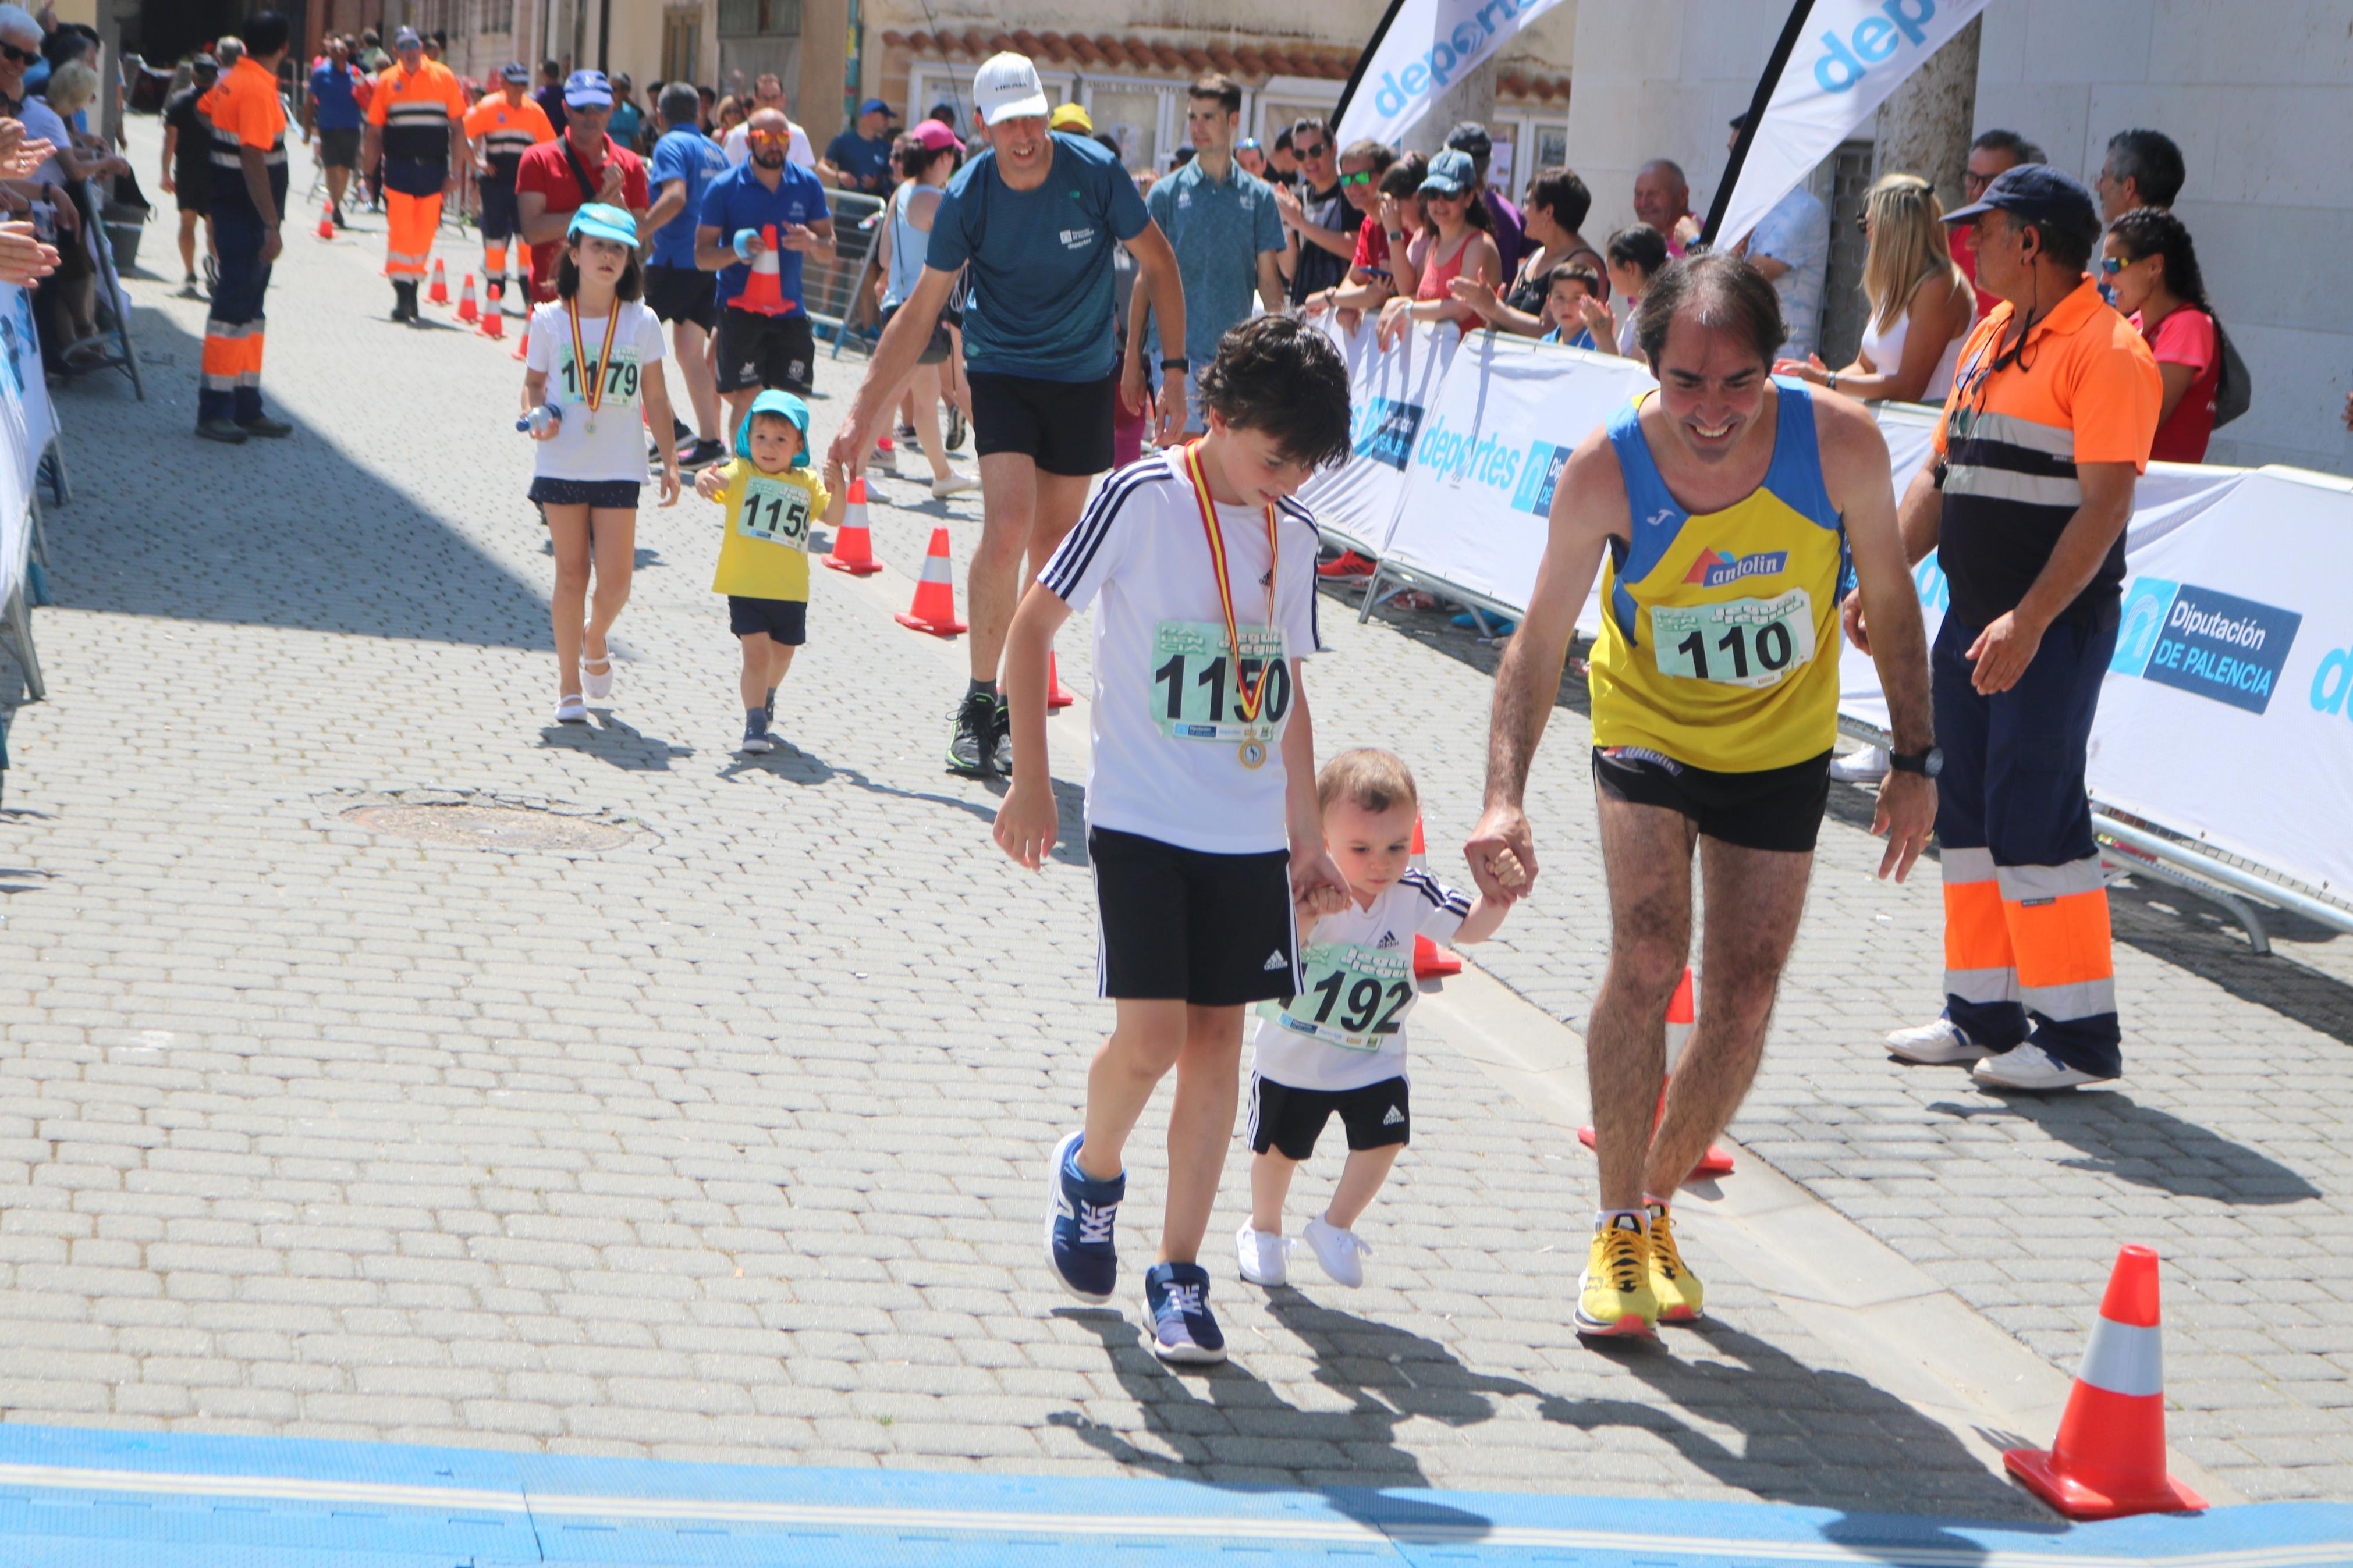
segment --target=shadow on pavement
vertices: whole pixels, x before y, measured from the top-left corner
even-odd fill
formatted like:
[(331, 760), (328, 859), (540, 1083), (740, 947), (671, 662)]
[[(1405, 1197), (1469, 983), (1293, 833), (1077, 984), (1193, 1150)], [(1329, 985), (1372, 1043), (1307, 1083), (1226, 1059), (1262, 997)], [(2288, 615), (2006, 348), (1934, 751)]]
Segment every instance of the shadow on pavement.
[(591, 724), (547, 724), (541, 729), (542, 748), (568, 750), (629, 772), (670, 772), (672, 762), (695, 755), (694, 748), (648, 735), (613, 716), (608, 709), (590, 709), (597, 722)]
[[(296, 425), (290, 437), (222, 447), (193, 437), (193, 391), (202, 345), (159, 309), (134, 307), (133, 331), (150, 385), (147, 403), (133, 403), (130, 385), (95, 383), (64, 392), (58, 401), (77, 489), (74, 503), (49, 517), (53, 602), (69, 608), (540, 650), (553, 647), (546, 602), (539, 587), (511, 574), (407, 496), (342, 454), (335, 440), (271, 400), (269, 412)], [(411, 459), (429, 467), (433, 455), (417, 451)]]
[[(2116, 939), (2195, 974), (2241, 1000), (2255, 1004), (2346, 1045), (2353, 1046), (2353, 985), (2283, 955), (2254, 955), (2232, 914), (2185, 889), (2135, 883), (2111, 889), (2112, 921)], [(2267, 906), (2259, 914), (2274, 942), (2311, 944), (2345, 940), (2343, 933)]]
[(2010, 1118), (2031, 1121), (2049, 1136), (2082, 1150), (2084, 1157), (2057, 1161), (2061, 1166), (2094, 1173), (2177, 1195), (2207, 1197), (2235, 1205), (2283, 1205), (2321, 1196), (2320, 1191), (2295, 1171), (2259, 1152), (2116, 1091), (2076, 1090), (2059, 1094), (2009, 1093), (1991, 1103), (1930, 1102), (1927, 1110), (1964, 1121)]
[[(1563, 1398), (1516, 1378), (1476, 1373), (1430, 1338), (1319, 1305), (1293, 1289), (1269, 1290), (1268, 1311), (1309, 1347), (1316, 1383), (1347, 1402), (1347, 1410), (1300, 1411), (1235, 1363), (1176, 1376), (1152, 1358), (1136, 1328), (1113, 1312), (1069, 1310), (1062, 1314), (1101, 1337), (1121, 1387), (1143, 1408), (1149, 1431), (1179, 1458), (1143, 1450), (1120, 1434), (1075, 1413), (1050, 1418), (1113, 1461), (1142, 1471), (1213, 1484), (1298, 1484), (1300, 1473), (1348, 1469), (1352, 1487), (1415, 1488), (1432, 1485), (1417, 1458), (1396, 1440), (1399, 1426), (1425, 1418), (1459, 1430), (1497, 1418), (1504, 1400), (1528, 1399), (1540, 1420), (1593, 1434), (1623, 1427), (1650, 1431), (1716, 1481), (1765, 1500), (1867, 1513), (1934, 1511), (2039, 1524), (2047, 1517), (2024, 1495), (1988, 1471), (1953, 1433), (1853, 1374), (1812, 1367), (1718, 1320), (1685, 1331), (1739, 1365), (1683, 1360), (1669, 1345), (1609, 1345), (1591, 1352), (1616, 1361), (1653, 1392), (1654, 1400)], [(1905, 1552), (1934, 1545), (1955, 1568), (1983, 1559), (1978, 1545), (1934, 1528), (1902, 1531)], [(1849, 1550), (1870, 1556), (1889, 1531), (1862, 1518), (1832, 1529)], [(1683, 1412), (1737, 1431), (1736, 1444), (1699, 1429)], [(1564, 1453), (1560, 1483), (1575, 1482), (1576, 1456)], [(1355, 1515), (1345, 1490), (1330, 1495)], [(1389, 1522), (1367, 1508), (1359, 1517)]]

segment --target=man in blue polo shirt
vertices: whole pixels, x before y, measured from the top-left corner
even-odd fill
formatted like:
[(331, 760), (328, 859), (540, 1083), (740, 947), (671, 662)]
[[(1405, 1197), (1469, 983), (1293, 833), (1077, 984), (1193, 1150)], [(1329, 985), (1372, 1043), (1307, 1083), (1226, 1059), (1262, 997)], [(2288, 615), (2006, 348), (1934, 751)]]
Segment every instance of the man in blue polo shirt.
[[(1198, 367), (1207, 367), (1225, 332), (1248, 318), (1253, 289), (1268, 312), (1280, 314), (1285, 304), (1278, 261), (1285, 247), (1283, 226), (1270, 186), (1236, 166), (1230, 153), (1240, 112), (1241, 88), (1223, 74), (1198, 79), (1188, 93), (1187, 131), (1196, 155), (1185, 165), (1155, 183), (1145, 205), (1174, 248), (1183, 289), (1186, 329), (1183, 355)], [(1147, 341), (1148, 296), (1139, 290), (1134, 298), (1122, 373), (1121, 404), (1133, 410), (1144, 400), (1145, 352), (1157, 354), (1160, 341), (1155, 322)], [(1185, 374), (1187, 434), (1206, 430), (1189, 371)]]
[(726, 455), (719, 437), (718, 402), (713, 374), (706, 354), (707, 338), (719, 322), (715, 279), (696, 265), (696, 232), (709, 184), (729, 171), (723, 153), (697, 128), (702, 100), (694, 83), (681, 81), (665, 85), (657, 106), (664, 130), (653, 151), (650, 182), (654, 200), (644, 225), (653, 235), (651, 253), (645, 272), (645, 302), (671, 330), (672, 346), (695, 415), (697, 440), (681, 458), (681, 468), (704, 467)]
[(819, 174), (841, 189), (879, 195), (890, 191), (892, 184), (892, 141), (889, 132), (890, 110), (881, 99), (870, 99), (861, 105), (853, 128), (842, 131), (831, 140), (818, 167)]
[(310, 71), (310, 91), (303, 109), (307, 130), (316, 133), (327, 183), (333, 227), (346, 227), (343, 207), (347, 188), (358, 162), (364, 115), (355, 91), (362, 78), (350, 58), (347, 40), (339, 35), (329, 37), (326, 56)]
[[(975, 118), (990, 146), (951, 180), (933, 220), (923, 274), (884, 332), (830, 454), (854, 473), (898, 389), (928, 342), (961, 272), (970, 276), (962, 325), (983, 491), (984, 531), (968, 573), (970, 683), (955, 711), (947, 767), (976, 777), (1010, 769), (1009, 724), (997, 679), (1018, 592), (1023, 552), (1039, 568), (1077, 521), (1092, 477), (1112, 467), (1115, 377), (1113, 245), (1124, 242), (1138, 262), (1138, 283), (1170, 341), (1186, 342), (1184, 298), (1175, 257), (1117, 157), (1090, 138), (1049, 132), (1050, 101), (1030, 59), (1008, 51), (985, 61), (975, 77)], [(1161, 442), (1173, 442), (1181, 422), (1181, 392), (1164, 383), (1158, 414)], [(1184, 357), (1163, 359), (1164, 373), (1189, 370)]]
[(702, 198), (695, 240), (695, 263), (702, 270), (718, 272), (717, 388), (729, 401), (728, 432), (739, 429), (759, 391), (773, 388), (805, 395), (812, 390), (813, 335), (801, 299), (802, 257), (812, 254), (829, 261), (834, 256), (834, 228), (821, 184), (813, 173), (788, 161), (791, 126), (781, 110), (762, 109), (747, 122), (748, 160), (711, 181)]

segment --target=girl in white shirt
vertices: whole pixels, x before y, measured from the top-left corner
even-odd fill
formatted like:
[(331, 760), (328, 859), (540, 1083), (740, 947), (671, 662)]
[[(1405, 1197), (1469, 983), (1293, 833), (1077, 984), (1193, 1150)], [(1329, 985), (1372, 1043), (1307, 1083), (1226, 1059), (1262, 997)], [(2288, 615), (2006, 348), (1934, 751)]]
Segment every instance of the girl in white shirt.
[(574, 214), (557, 269), (557, 299), (534, 309), (529, 327), (522, 409), (550, 405), (561, 417), (533, 434), (538, 444), (530, 499), (541, 506), (557, 562), (551, 612), (559, 668), (558, 722), (586, 723), (586, 698), (608, 698), (614, 679), (606, 637), (628, 596), (633, 566), (636, 510), (647, 469), (645, 429), (660, 431), (660, 505), (674, 506), (681, 491), (677, 458), (667, 434), (674, 427), (662, 374), (663, 335), (658, 317), (644, 303), (635, 222), (625, 210), (593, 203)]

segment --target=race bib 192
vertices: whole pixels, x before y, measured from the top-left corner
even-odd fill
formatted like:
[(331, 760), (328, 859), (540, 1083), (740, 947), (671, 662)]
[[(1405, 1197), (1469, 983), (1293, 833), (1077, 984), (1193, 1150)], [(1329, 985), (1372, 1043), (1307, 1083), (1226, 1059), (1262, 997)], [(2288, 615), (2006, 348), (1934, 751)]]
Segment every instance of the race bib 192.
[(738, 534), (763, 542), (776, 543), (805, 552), (807, 547), (811, 513), (811, 497), (803, 488), (754, 475), (746, 481), (736, 523)]
[(1668, 677), (1755, 688), (1769, 687), (1812, 659), (1816, 649), (1811, 595), (1801, 587), (1768, 599), (1742, 598), (1689, 606), (1653, 606), (1650, 611), (1653, 658), (1659, 673)]
[[(1223, 624), (1164, 620), (1157, 627), (1153, 656), (1153, 684), (1148, 697), (1155, 723), (1171, 739), (1226, 742), (1271, 742), (1280, 733), (1292, 693), (1282, 631), (1278, 627), (1243, 625), (1238, 628), (1241, 656), (1237, 668)], [(1266, 670), (1262, 700), (1256, 720), (1244, 720), (1240, 698), (1244, 684), (1257, 685), (1261, 669)]]
[(1310, 944), (1302, 956), (1306, 988), (1282, 1004), (1274, 1020), (1280, 1027), (1348, 1049), (1367, 1052), (1377, 1051), (1386, 1038), (1397, 1033), (1401, 1017), (1419, 995), (1411, 969), (1411, 948), (1380, 949), (1354, 944)]

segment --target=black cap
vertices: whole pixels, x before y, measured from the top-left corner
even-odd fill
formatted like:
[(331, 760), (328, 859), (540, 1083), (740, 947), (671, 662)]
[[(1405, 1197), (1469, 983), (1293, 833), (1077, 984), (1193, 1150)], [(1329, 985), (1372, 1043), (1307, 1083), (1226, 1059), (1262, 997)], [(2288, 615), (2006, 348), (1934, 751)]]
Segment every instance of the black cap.
[(194, 56), (190, 62), (192, 69), (195, 71), (217, 71), (219, 68), (217, 59), (212, 53), (205, 52)]
[(2021, 218), (2044, 224), (2089, 244), (2095, 243), (2103, 230), (2097, 207), (2090, 190), (2070, 174), (2047, 164), (2029, 163), (2013, 166), (1999, 174), (1988, 185), (1978, 201), (1944, 214), (1946, 224), (1966, 222), (1987, 211), (2002, 210)]
[(1486, 127), (1477, 121), (1464, 121), (1457, 124), (1449, 132), (1445, 144), (1447, 148), (1466, 153), (1475, 160), (1485, 159), (1492, 155), (1493, 142)]

